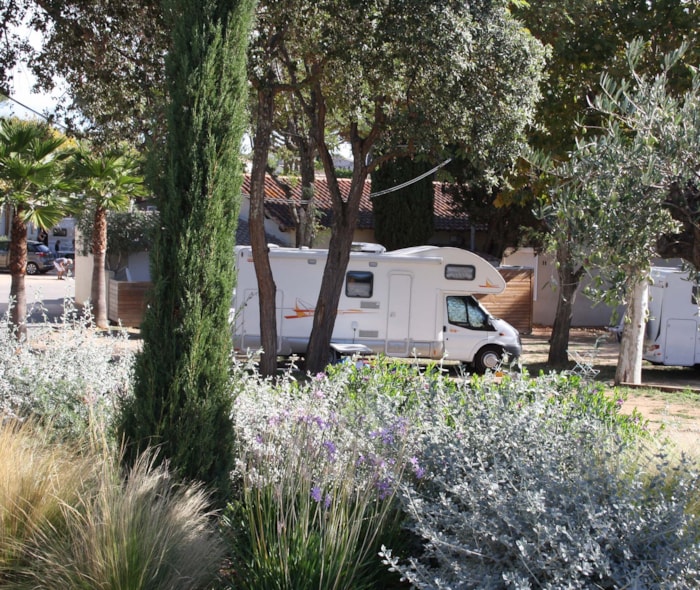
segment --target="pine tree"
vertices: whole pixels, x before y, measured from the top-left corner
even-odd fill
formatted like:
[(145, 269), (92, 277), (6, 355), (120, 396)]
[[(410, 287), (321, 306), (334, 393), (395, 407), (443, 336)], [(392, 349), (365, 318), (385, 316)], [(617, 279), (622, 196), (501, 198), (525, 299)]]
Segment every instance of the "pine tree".
[(165, 0), (165, 14), (171, 19), (172, 45), (167, 58), (167, 75), (169, 87), (168, 136), (162, 160), (161, 192), (159, 199), (161, 226), (151, 258), (152, 291), (150, 305), (142, 327), (143, 348), (137, 360), (135, 393), (122, 410), (120, 427), (127, 444), (127, 460), (132, 460), (149, 445), (158, 447), (160, 459), (167, 460), (184, 479), (205, 481), (223, 498), (229, 487), (229, 475), (233, 462), (232, 401), (229, 378), (231, 344), (228, 317), (234, 282), (234, 247), (242, 178), (240, 147), (245, 121), (246, 79), (245, 64), (248, 33), (252, 19), (254, 0)]
[[(373, 212), (375, 221), (375, 234), (377, 241), (390, 250), (406, 247), (426, 244), (434, 232), (433, 195), (432, 175), (401, 189), (376, 197), (372, 201)], [(429, 169), (429, 164), (408, 158), (402, 158), (385, 163), (372, 173), (372, 192), (378, 192), (395, 187), (418, 177)]]

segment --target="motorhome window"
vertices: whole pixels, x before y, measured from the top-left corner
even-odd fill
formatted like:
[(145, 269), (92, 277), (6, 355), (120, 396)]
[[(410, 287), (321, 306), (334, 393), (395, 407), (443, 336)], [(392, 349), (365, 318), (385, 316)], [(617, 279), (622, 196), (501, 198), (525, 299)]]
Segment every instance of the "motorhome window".
[(695, 283), (692, 287), (691, 302), (693, 305), (698, 305), (698, 301), (700, 300), (700, 285), (696, 284)]
[(445, 266), (445, 278), (449, 280), (468, 280), (470, 281), (475, 279), (475, 267), (472, 265), (461, 265), (449, 264)]
[(345, 292), (347, 297), (364, 298), (372, 297), (373, 291), (373, 273), (364, 271), (349, 271), (346, 275), (346, 285)]
[(488, 315), (471, 296), (447, 296), (447, 305), (448, 323), (465, 328), (479, 330), (488, 329), (490, 326), (488, 319)]

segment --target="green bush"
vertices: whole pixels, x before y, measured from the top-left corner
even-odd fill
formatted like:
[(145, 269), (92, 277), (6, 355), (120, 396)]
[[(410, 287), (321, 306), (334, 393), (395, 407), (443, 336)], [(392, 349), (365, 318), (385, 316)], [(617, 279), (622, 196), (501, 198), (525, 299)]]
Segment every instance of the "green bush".
[[(107, 261), (109, 270), (117, 270), (126, 265), (127, 258), (131, 254), (142, 252), (150, 252), (153, 246), (156, 232), (160, 225), (160, 217), (158, 211), (149, 211), (136, 210), (125, 212), (119, 212), (109, 211), (107, 217), (108, 228), (107, 235)], [(94, 211), (88, 208), (81, 215), (78, 220), (78, 228), (82, 237), (81, 242), (77, 246), (82, 255), (87, 255), (92, 241)]]
[[(109, 436), (115, 400), (130, 397), (133, 364), (125, 341), (101, 337), (69, 307), (61, 324), (29, 329), (29, 342), (18, 342), (0, 325), (0, 507), (0, 587), (211, 588), (398, 588), (401, 575), (417, 588), (693, 588), (699, 585), (698, 465), (665, 456), (639, 415), (621, 416), (618, 400), (594, 385), (552, 373), (533, 378), (526, 374), (449, 377), (438, 364), (422, 367), (377, 358), (370, 363), (342, 363), (317, 376), (288, 375), (276, 381), (260, 379), (249, 367), (236, 367), (229, 384), (237, 444), (233, 494), (223, 520), (208, 512), (207, 499), (198, 488), (178, 486), (164, 468), (152, 468), (147, 458), (139, 460), (129, 478), (122, 479), (112, 453), (102, 450), (116, 442)], [(230, 561), (222, 570), (222, 546), (211, 527), (219, 524)], [(228, 573), (227, 581), (215, 581), (221, 570)], [(21, 428), (12, 418), (33, 421)], [(93, 451), (77, 444), (90, 439)]]
[(240, 447), (237, 465), (241, 491), (240, 502), (232, 504), (226, 525), (235, 540), (233, 545), (238, 553), (236, 587), (264, 590), (277, 588), (289, 590), (386, 587), (387, 575), (376, 555), (382, 543), (389, 541), (396, 532), (397, 507), (393, 496), (405, 469), (412, 467), (409, 441), (406, 437), (410, 430), (406, 416), (397, 414), (391, 402), (374, 404), (371, 412), (347, 394), (355, 374), (354, 367), (346, 366), (330, 377), (321, 374), (299, 383), (289, 376), (275, 384), (241, 371), (237, 377), (238, 390), (234, 410), (235, 428)]

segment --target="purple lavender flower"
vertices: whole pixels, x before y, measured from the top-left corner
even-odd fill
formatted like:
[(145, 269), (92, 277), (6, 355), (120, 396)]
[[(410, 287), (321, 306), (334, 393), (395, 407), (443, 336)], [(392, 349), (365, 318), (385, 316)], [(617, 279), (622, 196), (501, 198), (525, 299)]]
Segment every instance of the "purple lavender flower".
[(332, 441), (328, 440), (324, 441), (323, 445), (327, 452), (328, 458), (331, 462), (335, 460), (335, 456), (337, 452), (337, 447)]
[(412, 466), (414, 474), (417, 479), (421, 479), (425, 476), (425, 471), (419, 464), (419, 460), (415, 457), (411, 457), (409, 461)]
[(324, 506), (326, 509), (330, 508), (332, 500), (331, 496), (328, 492), (325, 497)]
[(322, 501), (322, 494), (321, 490), (319, 486), (314, 486), (311, 490), (311, 498), (317, 503)]
[(392, 494), (393, 489), (390, 481), (386, 477), (381, 479), (377, 480), (375, 486), (377, 490), (379, 499), (384, 500)]

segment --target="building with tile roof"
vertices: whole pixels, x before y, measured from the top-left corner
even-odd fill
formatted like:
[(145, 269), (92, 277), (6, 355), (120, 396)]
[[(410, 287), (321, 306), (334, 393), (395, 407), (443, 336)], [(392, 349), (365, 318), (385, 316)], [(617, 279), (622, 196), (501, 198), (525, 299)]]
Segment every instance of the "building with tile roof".
[[(476, 250), (478, 242), (476, 233), (484, 228), (472, 226), (468, 215), (454, 203), (449, 192), (449, 185), (441, 182), (434, 182), (434, 233), (429, 243), (435, 245), (451, 245)], [(291, 246), (295, 245), (296, 226), (293, 212), (295, 207), (300, 206), (302, 198), (299, 179), (283, 177), (279, 180), (286, 184), (286, 190), (274, 178), (266, 175), (265, 195), (266, 231), (276, 237), (275, 243), (283, 243)], [(315, 204), (319, 217), (318, 222), (323, 229), (314, 246), (322, 247), (328, 244), (332, 219), (332, 209), (331, 198), (326, 179), (318, 176), (315, 183)], [(365, 185), (360, 204), (358, 224), (354, 240), (358, 242), (375, 242), (371, 190), (371, 183), (369, 180)], [(242, 189), (244, 200), (241, 210), (241, 220), (247, 221), (247, 215), (250, 192), (250, 176), (246, 174)], [(351, 179), (341, 178), (338, 181), (342, 195), (349, 194)]]

